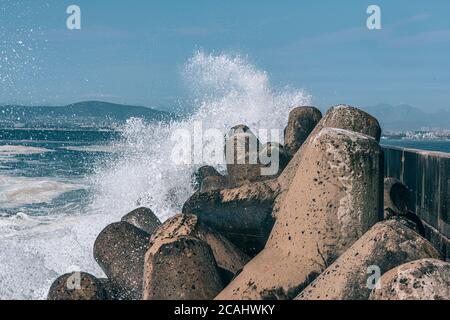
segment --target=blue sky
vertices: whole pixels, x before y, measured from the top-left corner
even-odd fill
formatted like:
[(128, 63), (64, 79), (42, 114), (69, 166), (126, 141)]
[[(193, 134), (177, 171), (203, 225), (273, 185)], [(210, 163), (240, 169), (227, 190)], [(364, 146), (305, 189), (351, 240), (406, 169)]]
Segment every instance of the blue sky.
[[(49, 104), (63, 104), (84, 100), (100, 100), (169, 108), (178, 99), (183, 99), (185, 92), (180, 76), (180, 70), (195, 51), (200, 49), (209, 53), (237, 53), (248, 57), (251, 63), (268, 72), (274, 85), (304, 88), (311, 94), (316, 105), (324, 107), (344, 102), (355, 105), (374, 105), (381, 102), (393, 104), (407, 103), (427, 110), (450, 109), (450, 0), (418, 1), (391, 0), (301, 1), (239, 1), (235, 0), (157, 1), (130, 0), (126, 1), (86, 0), (0, 0), (0, 103)], [(82, 12), (82, 30), (70, 31), (66, 29), (66, 7), (71, 4), (80, 5)], [(380, 5), (382, 12), (382, 30), (369, 31), (366, 27), (366, 10), (369, 4)]]

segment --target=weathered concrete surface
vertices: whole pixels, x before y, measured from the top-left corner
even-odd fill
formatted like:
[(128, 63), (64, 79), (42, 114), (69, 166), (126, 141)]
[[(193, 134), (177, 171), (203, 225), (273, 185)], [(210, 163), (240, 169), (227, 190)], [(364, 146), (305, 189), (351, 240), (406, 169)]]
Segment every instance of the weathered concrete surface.
[[(292, 156), (279, 143), (269, 142), (263, 145), (260, 142), (253, 132), (246, 125), (240, 125), (232, 128), (225, 147), (225, 157), (227, 165), (227, 174), (221, 182), (222, 183), (226, 182), (229, 188), (235, 188), (246, 184), (277, 178), (287, 165)], [(212, 188), (203, 188), (210, 190)]]
[(446, 259), (450, 261), (450, 222), (449, 218), (450, 212), (450, 154), (392, 147), (384, 147), (385, 161), (385, 176), (397, 178), (411, 190), (412, 196), (411, 201), (408, 205), (424, 222), (426, 236), (441, 252)]
[(259, 157), (261, 165), (261, 172), (258, 181), (270, 180), (278, 177), (286, 167), (291, 159), (291, 155), (287, 151), (284, 146), (278, 143), (268, 142), (262, 146), (261, 150), (259, 153)]
[(202, 166), (196, 171), (193, 178), (198, 185), (200, 185), (202, 180), (207, 177), (214, 176), (224, 176), (218, 172), (214, 167), (210, 166)]
[(141, 207), (132, 211), (123, 217), (120, 221), (126, 222), (148, 233), (148, 234), (152, 234), (155, 229), (161, 225), (161, 223), (157, 216), (153, 212), (150, 208)]
[(232, 128), (225, 145), (225, 157), (227, 165), (227, 175), (229, 186), (237, 187), (250, 182), (258, 181), (261, 175), (260, 165), (258, 159), (258, 155), (260, 148), (260, 142), (253, 132), (246, 125), (239, 125)]
[(114, 288), (116, 288), (121, 299), (128, 300), (140, 300), (142, 297), (142, 289), (145, 254), (150, 246), (150, 235), (144, 231), (126, 222), (118, 222), (107, 226), (98, 236), (94, 244), (94, 257), (107, 276)]
[(381, 128), (378, 122), (374, 117), (359, 109), (346, 105), (339, 105), (329, 109), (325, 116), (320, 121), (295, 155), (278, 179), (280, 184), (281, 184), (282, 190), (286, 190), (289, 186), (297, 170), (302, 157), (302, 149), (307, 147), (308, 143), (312, 139), (324, 128), (334, 128), (352, 131), (370, 136), (379, 141), (381, 134)]
[(399, 180), (394, 178), (389, 177), (384, 179), (384, 204), (385, 218), (389, 218), (392, 214), (397, 215), (406, 213), (411, 209), (407, 206), (411, 203), (411, 194), (407, 187)]
[(118, 289), (114, 287), (114, 286), (110, 281), (109, 279), (105, 278), (100, 278), (97, 280), (101, 283), (105, 295), (104, 300), (108, 300), (110, 301), (115, 300), (119, 300), (121, 299), (120, 294)]
[(145, 270), (143, 296), (144, 300), (208, 300), (212, 299), (219, 293), (223, 286), (219, 271), (210, 246), (204, 241), (188, 236), (176, 236), (168, 238), (157, 238), (148, 251), (145, 258)]
[(50, 300), (104, 300), (106, 297), (102, 284), (96, 277), (90, 274), (82, 272), (75, 272), (63, 275), (54, 281), (49, 291), (47, 299)]
[(202, 223), (217, 231), (228, 239), (237, 247), (251, 256), (253, 256), (263, 249), (274, 223), (274, 219), (272, 215), (273, 204), (280, 191), (280, 187), (276, 180), (257, 182), (232, 189), (219, 190), (203, 193), (196, 193), (184, 204), (182, 212), (185, 214), (193, 214), (197, 216)]
[(370, 297), (371, 300), (450, 300), (450, 263), (435, 259), (424, 259), (407, 263), (391, 270), (383, 275), (380, 279), (381, 289), (374, 289)]
[(193, 183), (193, 187), (196, 192), (200, 190), (202, 186), (203, 181), (208, 178), (220, 178), (224, 180), (226, 180), (223, 175), (218, 172), (214, 167), (210, 166), (202, 166), (195, 172), (192, 178)]
[[(347, 106), (338, 106), (332, 108), (320, 122), (306, 141), (278, 178), (249, 184), (245, 184), (240, 187), (194, 194), (185, 204), (182, 212), (197, 215), (202, 222), (223, 234), (237, 246), (252, 257), (263, 249), (287, 191), (296, 173), (301, 160), (302, 148), (306, 148), (305, 144), (324, 127), (334, 127), (367, 134), (378, 139), (381, 131), (377, 120), (361, 110)], [(248, 130), (248, 127), (243, 126), (242, 130)]]
[(295, 154), (306, 140), (321, 119), (322, 115), (321, 111), (314, 107), (305, 106), (301, 106), (293, 109), (289, 114), (288, 123), (285, 129), (284, 140), (284, 145), (287, 152), (291, 157)]
[(330, 266), (295, 299), (300, 300), (367, 300), (372, 290), (368, 284), (374, 284), (369, 278), (372, 272), (369, 268), (376, 265), (382, 274), (403, 263), (426, 258), (438, 258), (439, 254), (432, 244), (405, 225), (395, 220), (389, 220), (377, 224), (355, 243)]
[(212, 250), (218, 267), (230, 273), (235, 274), (242, 269), (245, 264), (249, 261), (249, 257), (237, 248), (228, 240), (220, 234), (200, 223), (198, 217), (194, 215), (188, 215), (180, 214), (168, 219), (160, 228), (155, 231), (150, 240), (151, 244), (183, 236), (187, 236), (199, 239), (208, 243)]
[(202, 180), (201, 185), (199, 192), (203, 193), (211, 191), (226, 189), (227, 188), (229, 184), (227, 178), (222, 176), (208, 176)]
[(411, 191), (401, 182), (397, 178), (384, 178), (384, 219), (394, 219), (407, 225), (417, 231), (421, 236), (425, 236), (425, 228), (420, 218), (408, 208), (411, 198)]
[(292, 299), (359, 238), (382, 217), (382, 152), (376, 140), (368, 136), (353, 132), (334, 128), (325, 128), (311, 139), (306, 148), (302, 148), (302, 156), (298, 165), (298, 171), (283, 201), (275, 224), (264, 250), (246, 265), (243, 270), (216, 299)]

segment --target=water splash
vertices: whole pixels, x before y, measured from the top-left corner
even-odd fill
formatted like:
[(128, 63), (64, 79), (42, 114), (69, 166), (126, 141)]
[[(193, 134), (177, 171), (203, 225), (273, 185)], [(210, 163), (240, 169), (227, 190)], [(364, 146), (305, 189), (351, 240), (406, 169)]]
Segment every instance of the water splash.
[[(137, 119), (131, 119), (123, 129), (124, 143), (130, 148), (118, 159), (114, 159), (94, 177), (94, 184), (98, 194), (95, 202), (96, 210), (112, 210), (118, 212), (126, 212), (140, 205), (148, 206), (163, 220), (179, 212), (183, 204), (193, 192), (191, 185), (192, 174), (203, 163), (181, 166), (170, 160), (175, 142), (169, 139), (175, 130), (186, 129), (194, 135), (194, 126), (200, 122), (203, 130), (212, 128), (221, 130), (225, 134), (229, 128), (237, 124), (246, 124), (255, 132), (259, 129), (276, 129), (283, 130), (286, 124), (289, 111), (296, 105), (302, 105), (310, 103), (310, 97), (301, 90), (292, 90), (285, 88), (278, 90), (271, 85), (267, 73), (259, 70), (240, 56), (210, 55), (198, 51), (187, 63), (184, 70), (184, 77), (195, 97), (194, 111), (186, 119), (168, 124), (146, 124)], [(186, 159), (188, 164), (193, 159)]]
[[(19, 96), (28, 101), (33, 101), (35, 83), (37, 78), (45, 76), (44, 70), (42, 68), (42, 55), (46, 50), (48, 41), (45, 38), (44, 32), (40, 26), (34, 22), (34, 18), (37, 13), (35, 10), (39, 10), (40, 14), (49, 5), (43, 2), (36, 6), (31, 7), (28, 3), (21, 1), (1, 1), (0, 6), (0, 41), (0, 93), (1, 103), (6, 102), (15, 103)], [(22, 22), (17, 25), (17, 21)]]
[(91, 178), (94, 201), (87, 211), (75, 216), (64, 213), (64, 207), (58, 216), (33, 217), (31, 221), (20, 216), (0, 219), (0, 299), (44, 299), (50, 285), (57, 276), (67, 272), (69, 266), (77, 266), (87, 272), (102, 276), (102, 272), (92, 257), (92, 247), (98, 233), (108, 224), (118, 220), (125, 214), (139, 205), (150, 207), (162, 220), (180, 211), (182, 204), (193, 192), (190, 183), (192, 174), (200, 164), (180, 166), (171, 161), (173, 143), (170, 139), (172, 133), (178, 129), (192, 130), (195, 123), (201, 122), (205, 129), (212, 128), (221, 129), (225, 134), (231, 126), (243, 123), (248, 125), (255, 131), (259, 129), (283, 129), (286, 124), (289, 111), (295, 105), (309, 104), (310, 97), (301, 90), (294, 90), (286, 88), (278, 89), (271, 85), (267, 73), (257, 69), (240, 56), (210, 55), (199, 52), (188, 61), (184, 70), (184, 76), (192, 91), (196, 102), (192, 114), (186, 118), (168, 123), (149, 124), (137, 119), (130, 119), (123, 128), (123, 139), (117, 147), (122, 150), (120, 155), (102, 163)]

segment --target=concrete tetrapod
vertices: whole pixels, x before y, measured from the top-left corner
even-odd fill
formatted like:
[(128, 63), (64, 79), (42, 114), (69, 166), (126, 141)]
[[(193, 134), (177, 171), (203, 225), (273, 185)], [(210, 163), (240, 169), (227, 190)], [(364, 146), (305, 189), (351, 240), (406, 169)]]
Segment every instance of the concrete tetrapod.
[(303, 150), (297, 172), (290, 187), (282, 201), (276, 222), (264, 250), (246, 265), (241, 273), (218, 295), (217, 299), (293, 299), (314, 279), (382, 217), (382, 151), (376, 140), (368, 136), (346, 130), (331, 128), (325, 128), (314, 136)]
[(439, 254), (432, 244), (401, 222), (394, 220), (388, 220), (378, 223), (373, 227), (344, 253), (295, 299), (300, 300), (367, 300), (376, 283), (377, 277), (397, 266), (407, 262), (425, 258), (438, 258)]

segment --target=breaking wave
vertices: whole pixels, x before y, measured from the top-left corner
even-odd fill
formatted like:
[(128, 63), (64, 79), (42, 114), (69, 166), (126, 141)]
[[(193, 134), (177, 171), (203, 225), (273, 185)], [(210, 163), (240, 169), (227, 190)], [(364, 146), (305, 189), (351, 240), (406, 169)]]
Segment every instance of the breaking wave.
[(295, 90), (287, 88), (277, 89), (272, 86), (267, 73), (256, 68), (241, 56), (211, 55), (200, 52), (192, 57), (186, 65), (183, 74), (194, 96), (194, 111), (186, 119), (166, 124), (146, 124), (138, 119), (131, 119), (123, 129), (125, 143), (132, 147), (117, 160), (112, 161), (94, 177), (94, 184), (98, 193), (94, 205), (102, 211), (109, 210), (124, 213), (140, 205), (148, 206), (163, 220), (179, 212), (184, 201), (192, 194), (191, 181), (192, 173), (203, 163), (193, 163), (192, 159), (185, 159), (187, 164), (182, 166), (171, 161), (173, 148), (176, 141), (171, 141), (170, 137), (178, 130), (187, 130), (192, 133), (191, 143), (194, 139), (195, 125), (201, 124), (203, 131), (210, 129), (219, 129), (225, 134), (231, 127), (240, 124), (246, 124), (255, 132), (259, 129), (283, 129), (286, 124), (289, 111), (296, 105), (310, 104), (310, 97), (302, 90)]
[(118, 145), (127, 147), (124, 151), (99, 165), (89, 182), (94, 195), (92, 204), (85, 211), (75, 215), (41, 216), (31, 217), (21, 214), (0, 219), (0, 299), (44, 299), (51, 283), (57, 276), (70, 271), (70, 265), (102, 277), (102, 273), (92, 257), (92, 247), (98, 233), (108, 224), (115, 221), (138, 205), (149, 207), (163, 220), (179, 212), (184, 201), (192, 194), (191, 179), (193, 173), (202, 163), (178, 165), (172, 161), (172, 151), (175, 141), (171, 141), (172, 133), (180, 129), (192, 130), (200, 122), (204, 130), (211, 128), (220, 129), (224, 134), (235, 124), (247, 124), (252, 130), (265, 129), (283, 129), (286, 124), (289, 111), (293, 106), (309, 104), (311, 99), (304, 91), (287, 88), (277, 88), (271, 85), (268, 74), (254, 67), (243, 56), (211, 55), (199, 52), (190, 59), (183, 70), (183, 75), (193, 94), (193, 110), (188, 117), (168, 123), (146, 123), (138, 119), (130, 119), (122, 129), (123, 138)]

